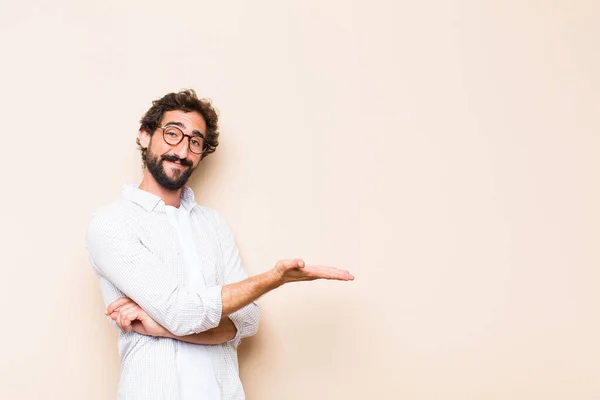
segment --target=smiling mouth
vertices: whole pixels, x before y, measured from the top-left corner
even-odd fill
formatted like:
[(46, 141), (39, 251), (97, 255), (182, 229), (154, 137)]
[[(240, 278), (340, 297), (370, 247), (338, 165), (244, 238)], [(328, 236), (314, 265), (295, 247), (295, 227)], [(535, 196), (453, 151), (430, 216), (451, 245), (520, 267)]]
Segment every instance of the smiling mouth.
[(168, 161), (166, 160), (164, 161), (172, 165), (180, 167), (187, 167), (179, 162), (169, 161)]

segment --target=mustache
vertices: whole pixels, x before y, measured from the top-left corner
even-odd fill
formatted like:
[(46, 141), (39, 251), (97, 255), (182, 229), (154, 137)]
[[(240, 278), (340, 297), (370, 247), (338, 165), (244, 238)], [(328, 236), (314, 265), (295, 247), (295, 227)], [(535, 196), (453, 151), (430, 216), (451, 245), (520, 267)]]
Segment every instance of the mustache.
[(162, 157), (161, 155), (161, 160), (166, 161), (175, 162), (179, 162), (181, 165), (191, 167), (193, 164), (190, 160), (186, 159), (181, 159), (178, 157), (174, 155), (163, 155)]

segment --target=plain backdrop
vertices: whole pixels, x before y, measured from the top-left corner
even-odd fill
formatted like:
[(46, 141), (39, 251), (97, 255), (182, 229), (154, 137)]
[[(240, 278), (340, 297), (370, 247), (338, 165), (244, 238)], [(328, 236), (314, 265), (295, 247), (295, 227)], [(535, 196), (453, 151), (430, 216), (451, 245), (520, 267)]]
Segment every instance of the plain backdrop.
[(287, 286), (263, 297), (260, 333), (240, 346), (241, 377), (250, 400), (343, 399), (465, 400), (600, 399), (599, 243), (600, 5), (594, 1), (313, 1), (101, 1), (5, 1), (0, 2), (1, 232), (0, 399), (115, 399), (119, 372), (116, 335), (104, 316), (99, 287), (85, 254), (84, 233), (93, 210), (119, 196), (122, 183), (139, 183), (142, 165), (135, 144), (139, 119), (155, 99), (183, 88), (193, 88), (221, 109), (221, 145), (199, 167), (191, 183), (199, 202), (219, 210), (234, 230), (246, 269), (253, 275), (271, 268), (278, 259), (294, 257), (348, 269), (357, 276), (353, 283), (317, 282)]

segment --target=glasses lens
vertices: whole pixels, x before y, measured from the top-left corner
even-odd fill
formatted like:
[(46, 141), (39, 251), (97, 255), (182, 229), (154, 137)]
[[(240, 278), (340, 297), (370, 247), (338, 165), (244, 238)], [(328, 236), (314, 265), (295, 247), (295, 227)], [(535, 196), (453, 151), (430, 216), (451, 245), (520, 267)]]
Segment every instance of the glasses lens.
[(198, 136), (193, 136), (195, 137), (190, 137), (189, 142), (189, 150), (196, 154), (200, 154), (202, 151), (202, 147), (203, 143), (201, 138)]
[(169, 144), (174, 145), (178, 144), (181, 140), (183, 136), (183, 132), (178, 128), (173, 126), (168, 126), (164, 131), (164, 137), (165, 141)]

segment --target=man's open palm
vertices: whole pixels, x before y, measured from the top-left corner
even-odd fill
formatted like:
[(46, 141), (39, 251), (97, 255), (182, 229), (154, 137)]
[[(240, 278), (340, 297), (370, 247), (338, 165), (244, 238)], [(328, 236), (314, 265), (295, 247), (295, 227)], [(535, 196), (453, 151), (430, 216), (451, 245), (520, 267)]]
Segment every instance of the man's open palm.
[(302, 259), (291, 259), (289, 260), (281, 260), (276, 264), (275, 269), (281, 274), (283, 279), (286, 282), (307, 281), (319, 279), (324, 279), (346, 281), (354, 280), (354, 276), (347, 271), (339, 269), (334, 267), (318, 265), (306, 265)]

